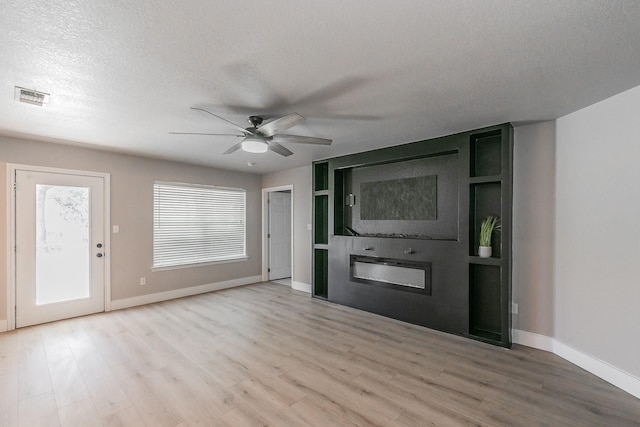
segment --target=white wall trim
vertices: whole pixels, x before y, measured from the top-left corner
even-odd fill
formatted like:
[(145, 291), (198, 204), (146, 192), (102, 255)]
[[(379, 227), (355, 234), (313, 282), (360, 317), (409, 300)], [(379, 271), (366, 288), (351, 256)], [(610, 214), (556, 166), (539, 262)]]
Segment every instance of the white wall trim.
[(261, 211), (262, 222), (262, 281), (268, 281), (269, 279), (268, 269), (269, 259), (269, 252), (267, 235), (269, 226), (268, 221), (268, 193), (280, 191), (291, 191), (291, 274), (292, 280), (294, 276), (295, 266), (295, 253), (294, 224), (295, 220), (294, 203), (294, 185), (291, 184), (273, 187), (262, 188), (262, 213)]
[(117, 300), (111, 301), (111, 310), (117, 310), (137, 306), (159, 302), (178, 298), (200, 294), (224, 289), (262, 282), (261, 275), (247, 277), (207, 284), (145, 295)]
[(104, 297), (104, 308), (105, 312), (109, 312), (111, 309), (110, 305), (111, 297), (111, 263), (112, 257), (111, 234), (112, 230), (111, 225), (111, 190), (110, 173), (103, 174), (104, 182), (104, 229), (105, 227), (104, 242), (105, 253), (104, 260), (104, 278), (105, 282)]
[(16, 244), (15, 237), (15, 221), (16, 195), (14, 189), (16, 181), (16, 170), (24, 170), (38, 172), (98, 177), (103, 179), (103, 197), (104, 235), (105, 255), (103, 263), (104, 267), (104, 311), (110, 311), (111, 287), (111, 209), (110, 205), (111, 201), (110, 173), (29, 165), (11, 163), (7, 163), (7, 204), (8, 208), (7, 223), (7, 311), (6, 330), (16, 330), (16, 318), (15, 314), (16, 300), (16, 274), (15, 267), (16, 257), (14, 249)]
[(0, 320), (0, 333), (9, 331), (8, 330), (8, 324), (7, 320)]
[(631, 374), (590, 355), (581, 352), (557, 340), (554, 340), (554, 353), (561, 357), (582, 368), (640, 399), (640, 379)]
[(15, 221), (15, 212), (14, 208), (15, 192), (12, 190), (15, 182), (15, 169), (11, 168), (7, 163), (6, 172), (6, 181), (7, 185), (6, 200), (6, 205), (8, 210), (7, 215), (6, 231), (7, 241), (7, 261), (6, 292), (6, 326), (5, 330), (15, 330), (15, 298), (14, 293), (15, 283), (15, 255), (14, 251), (15, 243), (15, 234), (13, 232)]
[(551, 352), (599, 377), (606, 381), (640, 399), (640, 379), (631, 374), (597, 358), (573, 348), (562, 342), (550, 337), (529, 332), (513, 329), (513, 342), (519, 344)]
[(300, 282), (292, 281), (291, 287), (292, 289), (308, 293), (310, 294), (311, 292), (311, 285), (306, 283)]
[(550, 352), (553, 352), (554, 340), (553, 338), (547, 336), (520, 330), (513, 329), (512, 332), (512, 338), (513, 342), (519, 344), (538, 349)]

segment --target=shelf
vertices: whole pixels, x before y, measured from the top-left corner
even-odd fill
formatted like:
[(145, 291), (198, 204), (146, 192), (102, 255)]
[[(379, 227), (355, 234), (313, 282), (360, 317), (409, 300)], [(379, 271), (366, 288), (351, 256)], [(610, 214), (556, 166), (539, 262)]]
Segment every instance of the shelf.
[(502, 339), (501, 335), (494, 332), (482, 330), (483, 329), (477, 329), (469, 331), (469, 336), (478, 340), (492, 344), (502, 344)]
[(373, 239), (394, 240), (392, 239), (407, 241), (413, 240), (422, 241), (445, 242), (458, 242), (459, 240), (455, 238), (432, 238), (424, 236), (417, 236), (395, 235), (370, 235), (364, 234), (355, 236), (348, 234), (343, 235), (335, 235), (334, 237), (346, 238), (361, 239)]
[(313, 247), (315, 249), (320, 249), (327, 250), (329, 249), (329, 245), (327, 244), (314, 244)]
[(492, 175), (490, 176), (483, 176), (471, 177), (470, 180), (470, 184), (494, 183), (501, 183), (502, 179), (502, 175)]
[(329, 195), (329, 191), (327, 190), (317, 190), (319, 191), (314, 191), (314, 196), (327, 196)]
[(473, 264), (484, 265), (500, 266), (502, 262), (501, 258), (496, 257), (486, 258), (482, 258), (478, 256), (469, 256), (469, 263)]

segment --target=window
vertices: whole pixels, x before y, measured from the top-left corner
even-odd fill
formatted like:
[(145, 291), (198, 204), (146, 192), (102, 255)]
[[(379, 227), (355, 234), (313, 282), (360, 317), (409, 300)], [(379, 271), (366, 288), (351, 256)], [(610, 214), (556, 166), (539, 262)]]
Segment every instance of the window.
[(246, 193), (244, 189), (237, 189), (176, 183), (154, 182), (153, 250), (153, 267), (166, 267), (234, 260), (246, 259)]

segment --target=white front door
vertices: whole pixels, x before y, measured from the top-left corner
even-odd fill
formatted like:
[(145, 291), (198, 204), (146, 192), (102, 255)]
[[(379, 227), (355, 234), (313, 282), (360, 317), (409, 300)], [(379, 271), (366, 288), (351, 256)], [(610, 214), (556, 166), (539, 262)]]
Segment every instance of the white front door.
[(16, 189), (15, 198), (15, 235), (16, 249), (15, 262), (16, 328), (104, 311), (105, 307), (105, 289), (104, 238), (105, 234), (104, 213), (104, 177), (23, 170), (17, 169), (15, 177)]
[(269, 195), (269, 240), (269, 280), (274, 280), (291, 277), (291, 192), (271, 192)]

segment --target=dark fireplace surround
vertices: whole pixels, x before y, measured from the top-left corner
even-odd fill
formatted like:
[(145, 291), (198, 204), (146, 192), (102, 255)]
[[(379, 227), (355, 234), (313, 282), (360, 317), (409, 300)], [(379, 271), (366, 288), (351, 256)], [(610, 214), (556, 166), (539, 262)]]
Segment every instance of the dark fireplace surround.
[[(505, 124), (454, 135), (316, 162), (313, 167), (314, 240), (313, 249), (313, 296), (401, 320), (507, 347), (511, 346), (510, 329), (511, 282), (510, 278), (512, 171), (512, 126)], [(489, 215), (500, 216), (501, 230), (492, 240), (493, 257), (486, 259), (476, 256), (480, 223)]]

